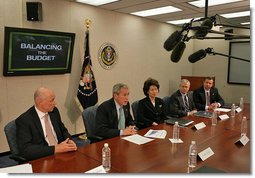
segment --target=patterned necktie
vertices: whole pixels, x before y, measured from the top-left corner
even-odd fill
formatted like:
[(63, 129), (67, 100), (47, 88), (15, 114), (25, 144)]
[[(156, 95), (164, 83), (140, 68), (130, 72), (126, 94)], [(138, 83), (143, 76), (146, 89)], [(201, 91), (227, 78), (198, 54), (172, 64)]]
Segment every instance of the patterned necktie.
[(209, 106), (210, 104), (210, 96), (209, 92), (206, 92), (206, 105)]
[(125, 119), (123, 107), (120, 107), (119, 110), (119, 119), (118, 128), (121, 130), (125, 129)]
[(189, 107), (188, 98), (186, 94), (184, 97), (184, 100), (185, 112), (189, 112)]
[(45, 126), (46, 136), (49, 142), (49, 146), (56, 145), (57, 143), (52, 131), (49, 121), (48, 116), (48, 114), (45, 114), (44, 118)]

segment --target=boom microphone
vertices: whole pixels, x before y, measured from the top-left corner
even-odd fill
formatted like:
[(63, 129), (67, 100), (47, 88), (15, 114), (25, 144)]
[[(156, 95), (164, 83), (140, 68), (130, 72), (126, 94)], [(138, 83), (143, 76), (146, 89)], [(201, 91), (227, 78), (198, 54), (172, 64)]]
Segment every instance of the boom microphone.
[(181, 58), (186, 47), (186, 44), (182, 41), (178, 43), (174, 49), (171, 55), (171, 61), (177, 63)]
[(180, 42), (183, 36), (182, 33), (182, 31), (174, 31), (176, 32), (172, 33), (164, 43), (164, 47), (167, 51), (171, 51), (177, 44), (178, 43)]
[(202, 49), (198, 51), (189, 56), (189, 59), (188, 57), (189, 62), (194, 63), (202, 59), (206, 56), (207, 52), (204, 50)]
[(205, 19), (201, 25), (201, 27), (206, 27), (206, 29), (201, 28), (201, 29), (196, 31), (195, 36), (198, 37), (205, 37), (208, 33), (208, 31), (212, 29), (213, 25), (213, 21), (210, 19)]

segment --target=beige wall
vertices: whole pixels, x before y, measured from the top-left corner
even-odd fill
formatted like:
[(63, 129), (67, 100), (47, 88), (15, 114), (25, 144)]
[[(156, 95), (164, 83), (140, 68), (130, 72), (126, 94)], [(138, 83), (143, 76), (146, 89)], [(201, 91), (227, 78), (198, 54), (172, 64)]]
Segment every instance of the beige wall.
[[(177, 29), (173, 26), (129, 15), (111, 12), (98, 8), (77, 3), (60, 0), (39, 0), (43, 6), (43, 22), (31, 22), (26, 20), (26, 0), (0, 0), (0, 62), (0, 138), (1, 142), (0, 147), (0, 152), (4, 152), (9, 150), (3, 130), (4, 127), (9, 121), (14, 119), (33, 105), (33, 93), (36, 88), (40, 86), (46, 86), (52, 88), (56, 94), (58, 107), (61, 113), (62, 119), (71, 134), (75, 134), (84, 132), (84, 126), (82, 121), (81, 114), (76, 105), (74, 99), (77, 92), (78, 83), (81, 70), (83, 52), (84, 34), (85, 30), (84, 23), (85, 19), (92, 19), (92, 24), (90, 31), (90, 46), (92, 61), (98, 89), (99, 103), (111, 97), (112, 85), (118, 82), (123, 82), (129, 85), (130, 89), (130, 100), (131, 102), (144, 97), (142, 90), (143, 83), (148, 77), (152, 77), (156, 79), (160, 82), (160, 98), (172, 93), (178, 88), (178, 84), (181, 75), (216, 75), (217, 85), (223, 96), (230, 101), (234, 101), (238, 100), (239, 96), (234, 96), (233, 92), (239, 91), (240, 88), (246, 92), (242, 95), (246, 100), (250, 97), (249, 92), (249, 87), (230, 86), (226, 84), (227, 66), (227, 60), (216, 57), (216, 59), (207, 58), (193, 65), (187, 61), (188, 56), (195, 51), (208, 45), (212, 47), (216, 46), (219, 51), (224, 53), (228, 50), (227, 46), (218, 41), (215, 42), (190, 40), (180, 62), (175, 64), (170, 61), (170, 53), (164, 50), (163, 45), (166, 38)], [(72, 32), (76, 34), (76, 38), (74, 50), (71, 74), (42, 76), (8, 77), (3, 77), (2, 72), (3, 65), (4, 27), (5, 26), (40, 29), (68, 32)], [(110, 42), (115, 45), (119, 53), (119, 58), (117, 64), (110, 70), (106, 70), (101, 67), (97, 58), (97, 54), (100, 47), (104, 42)], [(204, 69), (207, 64), (214, 66), (209, 69)], [(217, 46), (218, 42), (223, 47)]]
[[(227, 83), (228, 71), (228, 57), (226, 57), (219, 55), (207, 55), (205, 58), (200, 61), (196, 62), (192, 67), (193, 67), (193, 74), (194, 76), (204, 74), (202, 75), (209, 76), (215, 76), (216, 78), (216, 87), (219, 88), (221, 94), (225, 101), (225, 102), (232, 103), (237, 103), (239, 102), (241, 97), (244, 97), (244, 102), (249, 103), (250, 103), (250, 99), (251, 95), (250, 86), (246, 85), (242, 85), (230, 84)], [(211, 40), (195, 40), (194, 43), (194, 50), (197, 51), (201, 49), (205, 49), (209, 47), (214, 49), (214, 52), (228, 55), (229, 47), (229, 42), (231, 41), (219, 39), (221, 40), (214, 40), (209, 39)], [(247, 34), (249, 35), (247, 30), (245, 31), (235, 31), (237, 30), (233, 31), (238, 34)], [(210, 34), (210, 36), (216, 36), (211, 34)], [(237, 40), (235, 41), (239, 41), (241, 40)]]

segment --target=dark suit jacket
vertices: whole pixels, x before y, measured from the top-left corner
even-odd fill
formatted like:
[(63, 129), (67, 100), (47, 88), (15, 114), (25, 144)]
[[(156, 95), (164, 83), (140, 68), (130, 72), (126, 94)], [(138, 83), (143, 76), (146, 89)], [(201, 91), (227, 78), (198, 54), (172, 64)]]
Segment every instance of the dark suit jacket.
[[(31, 160), (50, 155), (54, 154), (55, 149), (54, 146), (48, 146), (48, 144), (45, 139), (41, 123), (37, 113), (34, 106), (28, 110), (16, 119), (15, 124), (16, 122), (17, 136), (17, 142), (19, 150), (21, 155), (28, 160)], [(67, 138), (71, 138), (71, 136), (68, 132), (61, 120), (59, 112), (57, 108), (55, 107), (53, 111), (49, 113), (52, 124), (55, 131), (58, 139), (58, 143), (62, 142), (63, 141)]]
[[(178, 89), (174, 94), (171, 95), (170, 100), (171, 101), (169, 106), (171, 116), (170, 114), (170, 116), (177, 117), (182, 117), (187, 116), (187, 112), (185, 112), (185, 107), (181, 93)], [(191, 111), (193, 110), (196, 109), (193, 99), (193, 98), (190, 92), (188, 92), (187, 97), (188, 95), (189, 109)]]
[[(203, 86), (193, 92), (193, 99), (195, 103), (197, 109), (200, 110), (205, 110), (206, 100), (206, 96)], [(218, 92), (218, 89), (214, 87), (213, 86), (210, 90), (210, 103), (212, 103), (216, 102), (222, 104), (220, 105), (224, 105), (224, 101)]]
[[(118, 116), (116, 106), (113, 98), (112, 98), (108, 100), (99, 105), (96, 114), (96, 135), (97, 135), (104, 138), (110, 138), (115, 137), (120, 135), (120, 131), (118, 128)], [(123, 106), (125, 118), (125, 125), (126, 127), (132, 125), (134, 125), (134, 121), (130, 113), (130, 105), (129, 103), (125, 106)]]
[(145, 128), (151, 126), (153, 122), (159, 123), (163, 123), (163, 122), (166, 118), (163, 99), (155, 97), (155, 108), (151, 102), (149, 97), (145, 97), (139, 101), (137, 112), (137, 120), (139, 124), (139, 126), (138, 126), (140, 129)]

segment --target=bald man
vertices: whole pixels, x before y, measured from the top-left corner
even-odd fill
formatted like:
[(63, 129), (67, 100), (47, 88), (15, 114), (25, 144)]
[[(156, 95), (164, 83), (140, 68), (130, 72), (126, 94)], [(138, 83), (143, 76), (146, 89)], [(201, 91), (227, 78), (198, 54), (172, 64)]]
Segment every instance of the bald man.
[(45, 156), (52, 155), (56, 153), (73, 151), (77, 150), (76, 144), (71, 140), (71, 136), (66, 128), (62, 122), (58, 109), (56, 107), (55, 93), (49, 88), (41, 87), (36, 90), (34, 94), (34, 105), (24, 113), (17, 118), (15, 122), (17, 131), (17, 142), (19, 150), (21, 155), (28, 160), (32, 160), (40, 158)]

